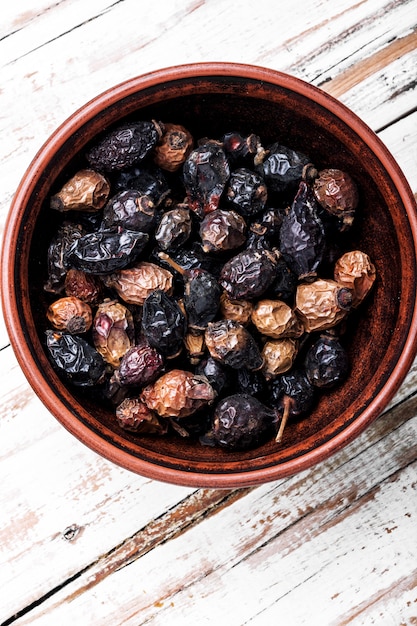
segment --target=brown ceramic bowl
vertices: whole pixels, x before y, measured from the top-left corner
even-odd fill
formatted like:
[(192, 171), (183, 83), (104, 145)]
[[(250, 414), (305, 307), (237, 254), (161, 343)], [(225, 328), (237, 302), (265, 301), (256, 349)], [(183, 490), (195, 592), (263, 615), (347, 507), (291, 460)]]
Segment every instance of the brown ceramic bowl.
[[(347, 108), (320, 90), (293, 77), (264, 68), (224, 63), (207, 63), (169, 68), (132, 79), (101, 94), (72, 115), (45, 143), (26, 172), (13, 200), (6, 227), (2, 263), (2, 288), (4, 312), (10, 338), (20, 364), (29, 382), (43, 403), (64, 427), (93, 450), (123, 467), (151, 478), (183, 485), (217, 487), (240, 487), (257, 484), (294, 474), (323, 460), (350, 442), (378, 416), (400, 386), (416, 354), (416, 206), (407, 182), (393, 158), (375, 134)], [(78, 391), (63, 384), (51, 366), (44, 349), (45, 311), (44, 283), (46, 250), (55, 225), (48, 204), (48, 197), (79, 165), (84, 148), (100, 131), (123, 118), (133, 117), (182, 123), (197, 137), (218, 137), (230, 130), (259, 134), (264, 145), (277, 140), (310, 155), (318, 168), (332, 166), (347, 170), (355, 176), (362, 198), (352, 244), (370, 254), (379, 275), (372, 292), (349, 327), (349, 346), (352, 368), (349, 378), (340, 388), (323, 396), (310, 416), (288, 425), (283, 446), (271, 441), (257, 449), (233, 453), (200, 445), (178, 437), (132, 437), (117, 426), (112, 413)]]

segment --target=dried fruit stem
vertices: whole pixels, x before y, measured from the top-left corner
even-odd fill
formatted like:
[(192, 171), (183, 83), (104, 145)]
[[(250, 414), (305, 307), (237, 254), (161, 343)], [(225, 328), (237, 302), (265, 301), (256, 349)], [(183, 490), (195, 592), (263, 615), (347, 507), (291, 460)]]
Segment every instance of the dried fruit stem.
[(290, 412), (290, 404), (291, 400), (289, 396), (286, 396), (283, 401), (284, 405), (284, 410), (281, 421), (279, 429), (275, 439), (276, 443), (281, 443), (282, 441), (283, 434)]
[(165, 261), (174, 269), (183, 276), (186, 273), (183, 267), (182, 267), (173, 260), (169, 255), (164, 252), (159, 252), (158, 254), (159, 258), (160, 258)]

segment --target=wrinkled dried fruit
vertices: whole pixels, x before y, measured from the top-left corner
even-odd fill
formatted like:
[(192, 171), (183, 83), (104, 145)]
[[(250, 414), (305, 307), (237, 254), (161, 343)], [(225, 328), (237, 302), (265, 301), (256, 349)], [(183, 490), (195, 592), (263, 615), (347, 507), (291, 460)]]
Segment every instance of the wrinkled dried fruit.
[(250, 169), (244, 168), (238, 168), (232, 172), (227, 186), (226, 193), (227, 200), (232, 204), (233, 208), (244, 216), (252, 216), (262, 211), (265, 207), (267, 199), (267, 186), (261, 177)]
[(188, 239), (191, 233), (192, 227), (192, 223), (189, 209), (185, 206), (181, 207), (177, 207), (164, 213), (155, 232), (155, 238), (159, 247), (163, 250), (167, 250), (170, 248), (176, 248), (184, 244)]
[(187, 371), (178, 369), (174, 369), (160, 377), (156, 382), (144, 388), (141, 394), (141, 399), (145, 402), (148, 407), (162, 417), (185, 417), (191, 415), (201, 408), (211, 403), (216, 398), (216, 393), (204, 376), (199, 376)]
[(47, 263), (48, 277), (44, 287), (46, 291), (58, 294), (64, 290), (65, 278), (69, 266), (66, 260), (66, 253), (71, 247), (77, 239), (81, 238), (86, 233), (82, 225), (65, 221), (58, 229), (56, 234), (51, 241), (48, 248), (47, 259)]
[(251, 320), (251, 316), (253, 309), (253, 302), (246, 300), (234, 300), (230, 299), (224, 290), (220, 298), (220, 311), (223, 318), (233, 320), (243, 325), (247, 325)]
[(164, 361), (162, 355), (156, 350), (145, 342), (143, 340), (140, 344), (132, 347), (125, 353), (121, 359), (119, 367), (116, 373), (118, 382), (124, 386), (142, 386), (152, 383), (161, 374), (164, 368)]
[(229, 161), (234, 165), (241, 164), (256, 165), (258, 159), (262, 159), (264, 152), (259, 136), (252, 133), (246, 136), (241, 135), (239, 132), (234, 131), (224, 134), (221, 140), (223, 147)]
[(130, 230), (148, 233), (154, 229), (157, 219), (157, 213), (153, 201), (147, 196), (134, 189), (127, 189), (116, 194), (108, 201), (104, 208), (103, 213), (102, 228), (107, 229), (119, 227)]
[(275, 439), (278, 444), (282, 441), (283, 435), (287, 422), (290, 417), (297, 417), (305, 414), (312, 408), (315, 398), (315, 391), (313, 386), (308, 379), (304, 371), (298, 368), (290, 372), (286, 373), (272, 381), (271, 386), (271, 402), (281, 416), (281, 423)]
[(134, 342), (134, 326), (131, 312), (124, 306), (117, 301), (106, 299), (98, 306), (93, 322), (92, 334), (94, 345), (105, 361), (115, 368), (119, 367), (121, 359), (132, 346)]
[(181, 351), (187, 327), (185, 317), (181, 309), (175, 299), (159, 289), (150, 293), (144, 302), (143, 306), (142, 323), (142, 331), (149, 344), (164, 356), (169, 357), (174, 357)]
[(227, 397), (220, 401), (215, 409), (212, 429), (210, 435), (215, 444), (230, 450), (246, 450), (257, 446), (264, 442), (274, 431), (275, 412), (247, 393), (238, 393)]
[(81, 334), (86, 332), (90, 329), (92, 322), (92, 311), (89, 305), (76, 297), (70, 296), (61, 298), (53, 303), (48, 307), (46, 315), (48, 320), (55, 329), (66, 331), (72, 334)]
[(334, 269), (334, 279), (341, 285), (351, 290), (353, 298), (352, 306), (357, 307), (364, 299), (374, 284), (376, 277), (376, 269), (369, 256), (358, 250), (354, 250), (344, 254), (336, 261)]
[(88, 387), (100, 384), (104, 382), (106, 370), (105, 363), (100, 355), (89, 343), (79, 336), (68, 333), (58, 331), (46, 330), (46, 343), (52, 363), (59, 373), (65, 377), (68, 381), (77, 386)]
[(244, 250), (233, 257), (224, 264), (220, 274), (219, 282), (225, 290), (230, 298), (234, 300), (251, 300), (261, 296), (272, 283), (275, 277), (276, 269), (276, 255), (266, 250), (247, 249), (249, 250)]
[(301, 182), (297, 193), (289, 211), (283, 219), (280, 232), (280, 250), (291, 270), (301, 279), (314, 277), (323, 259), (326, 244), (324, 227), (319, 215), (316, 201), (310, 187), (305, 182)]
[(252, 322), (261, 333), (267, 336), (275, 339), (287, 337), (298, 338), (303, 334), (304, 330), (302, 323), (297, 317), (292, 308), (282, 301), (276, 300), (264, 299), (258, 301), (254, 307), (251, 318)]
[(190, 153), (183, 166), (183, 180), (190, 208), (200, 217), (218, 208), (220, 199), (230, 174), (230, 168), (227, 159), (220, 142), (212, 140), (208, 141), (197, 147)]
[(171, 272), (155, 264), (143, 261), (130, 268), (124, 269), (113, 273), (103, 278), (103, 281), (108, 288), (114, 289), (123, 301), (130, 304), (142, 305), (150, 294), (156, 290), (162, 290), (169, 294), (172, 293), (172, 283), (173, 277)]
[(199, 362), (195, 370), (196, 375), (205, 376), (217, 394), (219, 394), (230, 385), (230, 371), (220, 362), (209, 355)]
[(263, 362), (259, 349), (253, 337), (244, 326), (232, 320), (220, 320), (208, 324), (205, 334), (205, 339), (206, 345), (212, 357), (229, 366), (235, 369), (243, 367), (250, 369), (258, 369), (262, 366)]
[(342, 345), (338, 337), (330, 334), (322, 334), (314, 343), (307, 352), (304, 365), (307, 377), (313, 386), (321, 388), (328, 388), (333, 387), (346, 379), (349, 371), (349, 359), (346, 350)]
[(246, 239), (245, 230), (246, 232), (246, 223), (242, 216), (231, 210), (216, 209), (206, 215), (201, 222), (199, 232), (203, 247), (204, 252), (219, 252), (236, 249), (243, 245)]
[(160, 421), (156, 415), (138, 398), (126, 398), (116, 408), (116, 418), (119, 425), (123, 429), (139, 435), (165, 435), (168, 429), (168, 424)]
[(68, 270), (66, 275), (64, 285), (65, 294), (70, 297), (75, 297), (91, 305), (97, 304), (102, 294), (102, 285), (98, 277), (73, 268)]
[[(261, 164), (256, 167), (256, 171), (262, 176), (271, 191), (288, 196), (296, 191), (300, 182), (306, 175), (307, 167), (311, 165), (310, 160), (307, 156), (277, 142), (269, 146), (266, 155)], [(312, 171), (310, 176), (315, 175)]]
[(300, 284), (297, 289), (296, 294), (296, 311), (302, 321), (306, 331), (309, 332), (328, 329), (333, 327), (346, 317), (352, 305), (352, 291), (342, 286), (335, 281), (328, 279), (318, 279), (311, 283)]
[(357, 185), (349, 174), (339, 169), (331, 168), (327, 168), (320, 171), (314, 182), (313, 188), (315, 196), (322, 207), (330, 214), (336, 217), (340, 222), (340, 231), (348, 230), (352, 225), (359, 200), (359, 195)]
[(164, 124), (165, 131), (157, 145), (155, 146), (153, 158), (155, 163), (161, 168), (170, 172), (175, 172), (180, 168), (192, 150), (193, 144), (193, 138), (190, 132), (181, 125), (169, 123)]
[(290, 370), (293, 365), (298, 352), (298, 344), (294, 339), (288, 338), (271, 340), (265, 342), (262, 351), (262, 356), (263, 362), (262, 371), (266, 379), (270, 380), (279, 375)]
[(120, 124), (119, 126), (107, 132), (87, 151), (86, 156), (90, 166), (100, 171), (108, 172), (126, 169), (143, 160), (154, 147), (161, 137), (163, 130), (163, 125), (154, 121), (139, 121), (137, 122)]
[(79, 211), (96, 212), (103, 208), (107, 201), (110, 193), (110, 185), (107, 179), (101, 174), (91, 169), (84, 169), (79, 171), (69, 180), (64, 184), (60, 191), (51, 197), (50, 204), (51, 208), (58, 211)]
[(122, 229), (115, 230), (104, 230), (87, 234), (75, 240), (65, 254), (65, 263), (69, 266), (93, 274), (106, 274), (124, 268), (138, 258), (148, 242), (149, 236), (145, 233)]

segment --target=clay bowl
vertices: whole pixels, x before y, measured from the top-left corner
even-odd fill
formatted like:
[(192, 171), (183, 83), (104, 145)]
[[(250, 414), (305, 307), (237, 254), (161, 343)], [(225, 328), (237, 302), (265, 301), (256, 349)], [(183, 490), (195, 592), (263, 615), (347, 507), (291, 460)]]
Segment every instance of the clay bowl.
[[(7, 221), (2, 260), (2, 289), (5, 318), (12, 345), (27, 379), (43, 403), (62, 425), (94, 451), (125, 468), (151, 478), (182, 485), (231, 488), (258, 484), (291, 475), (322, 461), (350, 442), (376, 419), (400, 386), (416, 354), (416, 208), (413, 196), (396, 162), (375, 134), (347, 108), (318, 89), (288, 75), (261, 68), (236, 64), (208, 63), (169, 68), (138, 77), (110, 89), (85, 105), (56, 130), (37, 154), (18, 187)], [(258, 134), (265, 145), (276, 140), (308, 154), (318, 167), (335, 166), (353, 173), (359, 187), (361, 202), (352, 244), (368, 253), (377, 267), (378, 277), (371, 294), (349, 323), (348, 345), (352, 366), (349, 378), (340, 388), (323, 395), (310, 416), (288, 424), (283, 445), (277, 445), (273, 440), (254, 450), (232, 453), (178, 437), (136, 437), (121, 430), (115, 422), (113, 411), (61, 381), (50, 364), (44, 348), (45, 310), (47, 299), (44, 292), (47, 247), (56, 226), (47, 199), (82, 164), (85, 147), (101, 131), (124, 118), (133, 117), (182, 123), (197, 137), (218, 137), (230, 130)]]

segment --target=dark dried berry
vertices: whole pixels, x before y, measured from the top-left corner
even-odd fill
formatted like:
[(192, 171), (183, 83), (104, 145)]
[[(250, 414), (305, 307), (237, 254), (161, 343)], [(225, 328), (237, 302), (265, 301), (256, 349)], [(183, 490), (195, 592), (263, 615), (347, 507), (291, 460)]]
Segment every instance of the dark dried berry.
[(280, 232), (280, 250), (292, 271), (301, 279), (314, 277), (322, 261), (326, 246), (324, 226), (318, 214), (317, 203), (310, 188), (305, 182), (301, 182), (296, 196), (289, 211), (283, 220)]
[(208, 324), (205, 334), (206, 345), (212, 357), (229, 366), (235, 369), (244, 367), (255, 370), (260, 368), (263, 364), (263, 360), (256, 342), (253, 337), (244, 326), (239, 323), (232, 320), (220, 320)]
[(246, 229), (246, 223), (243, 217), (239, 214), (232, 210), (228, 210), (216, 209), (206, 215), (201, 222), (199, 232), (204, 252), (219, 252), (233, 250), (240, 247), (245, 243), (246, 239), (245, 233)]
[(221, 140), (224, 150), (230, 163), (235, 165), (242, 164), (252, 165), (255, 163), (258, 156), (263, 150), (259, 137), (253, 133), (246, 136), (241, 135), (239, 132), (234, 131), (224, 134)]
[(276, 255), (266, 250), (247, 249), (237, 254), (224, 264), (220, 274), (219, 282), (228, 294), (231, 299), (240, 300), (253, 299), (258, 297), (263, 294), (272, 283), (275, 277), (276, 269)]
[(195, 330), (204, 330), (209, 322), (215, 319), (220, 305), (220, 301), (221, 289), (216, 279), (211, 273), (199, 268), (188, 270), (184, 270), (179, 266), (166, 254), (161, 252), (159, 256), (166, 261), (183, 276), (184, 282), (184, 295), (183, 302), (187, 316), (188, 328)]
[(98, 277), (73, 268), (69, 269), (65, 277), (64, 287), (66, 295), (76, 297), (85, 302), (91, 305), (97, 304), (102, 294), (103, 287)]
[(275, 242), (279, 234), (283, 219), (285, 215), (285, 210), (280, 208), (270, 208), (265, 210), (261, 213), (255, 216), (254, 220), (250, 226), (251, 231), (259, 236), (263, 236), (268, 241)]
[(276, 442), (281, 442), (284, 430), (288, 419), (292, 417), (297, 417), (305, 414), (312, 408), (315, 398), (315, 389), (308, 379), (304, 370), (300, 369), (290, 371), (273, 380), (271, 384), (271, 391), (270, 396), (272, 405), (281, 416), (281, 421), (279, 430), (276, 437)]
[(98, 141), (87, 151), (86, 156), (90, 166), (101, 171), (110, 172), (116, 170), (122, 170), (128, 168), (144, 159), (157, 143), (162, 135), (163, 129), (160, 124), (154, 121), (137, 121), (139, 122), (126, 123), (120, 124), (118, 127), (106, 132), (99, 141)]
[(349, 371), (349, 358), (346, 350), (342, 345), (337, 336), (323, 334), (314, 343), (307, 352), (304, 365), (307, 376), (309, 380), (315, 387), (324, 388), (328, 388), (333, 387), (346, 379)]
[(79, 336), (57, 331), (46, 330), (46, 343), (52, 363), (59, 373), (65, 377), (68, 381), (77, 386), (88, 387), (102, 383), (105, 378), (106, 368), (104, 360), (98, 352), (86, 341)]
[(107, 203), (103, 210), (102, 229), (110, 229), (113, 227), (121, 227), (125, 229), (148, 233), (155, 228), (157, 220), (157, 213), (153, 202), (148, 196), (141, 194), (138, 190), (129, 189), (120, 192), (113, 196)]
[(267, 385), (266, 380), (262, 372), (258, 370), (253, 371), (246, 368), (241, 368), (237, 370), (236, 385), (238, 392), (247, 393), (255, 397), (262, 399), (266, 397), (267, 389)]
[(298, 277), (289, 267), (283, 257), (278, 257), (276, 263), (276, 273), (273, 282), (269, 288), (268, 291), (272, 296), (285, 302), (291, 305), (293, 303), (298, 281)]
[(51, 241), (48, 248), (47, 257), (47, 263), (48, 277), (44, 287), (46, 291), (58, 294), (64, 290), (66, 273), (70, 266), (66, 259), (66, 254), (76, 240), (82, 237), (85, 233), (84, 227), (77, 223), (73, 223), (65, 221), (58, 229), (56, 234)]
[(256, 167), (256, 171), (262, 176), (269, 189), (273, 192), (289, 197), (295, 193), (302, 178), (306, 167), (310, 164), (310, 160), (307, 156), (277, 142), (269, 146), (263, 162)]
[(334, 216), (338, 219), (340, 231), (347, 231), (352, 225), (359, 200), (359, 195), (357, 185), (349, 174), (339, 169), (331, 168), (327, 168), (319, 172), (317, 177), (314, 182), (313, 189), (315, 196), (320, 204), (330, 215)]
[(65, 253), (65, 263), (85, 272), (95, 274), (107, 274), (123, 268), (136, 260), (144, 249), (149, 239), (149, 234), (123, 229), (105, 230), (86, 234), (75, 241)]
[(143, 333), (148, 343), (163, 356), (170, 357), (176, 356), (181, 350), (186, 331), (186, 321), (183, 313), (175, 299), (167, 294), (163, 291), (158, 289), (152, 292), (146, 299), (143, 305), (142, 326)]
[(195, 373), (202, 376), (205, 376), (218, 395), (219, 394), (230, 385), (230, 372), (222, 363), (210, 356), (208, 356), (201, 361), (195, 369)]
[(164, 366), (164, 360), (160, 353), (144, 341), (139, 344), (132, 347), (125, 353), (120, 362), (120, 365), (117, 371), (117, 378), (121, 385), (126, 386), (142, 386), (152, 383), (162, 373)]
[(231, 173), (226, 192), (227, 199), (232, 205), (234, 209), (246, 217), (255, 215), (264, 209), (266, 204), (268, 194), (266, 185), (262, 178), (256, 173), (246, 168), (238, 168)]
[(144, 195), (148, 196), (152, 201), (156, 207), (159, 207), (171, 192), (171, 188), (164, 173), (160, 168), (147, 166), (148, 167), (133, 168), (125, 172), (120, 173), (116, 183), (116, 188), (125, 189), (133, 189)]
[(168, 211), (163, 214), (155, 233), (155, 238), (159, 247), (163, 250), (167, 250), (171, 248), (177, 248), (181, 246), (187, 241), (190, 236), (192, 228), (192, 223), (189, 209), (184, 206), (182, 207), (177, 207)]
[(168, 424), (162, 421), (138, 398), (125, 398), (123, 402), (116, 407), (116, 420), (121, 428), (139, 435), (165, 435), (168, 429)]
[(230, 174), (230, 168), (221, 143), (213, 140), (208, 140), (190, 153), (183, 166), (183, 180), (190, 208), (200, 217), (218, 208), (221, 197)]
[(237, 393), (225, 398), (218, 403), (215, 410), (212, 428), (210, 436), (216, 445), (231, 450), (244, 450), (253, 448), (265, 442), (268, 437), (273, 433), (275, 420), (275, 412), (267, 407), (254, 397), (245, 393)]

